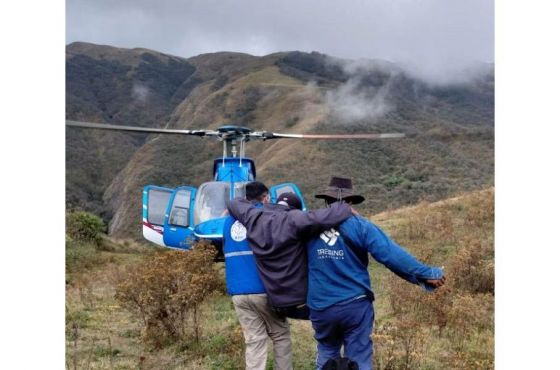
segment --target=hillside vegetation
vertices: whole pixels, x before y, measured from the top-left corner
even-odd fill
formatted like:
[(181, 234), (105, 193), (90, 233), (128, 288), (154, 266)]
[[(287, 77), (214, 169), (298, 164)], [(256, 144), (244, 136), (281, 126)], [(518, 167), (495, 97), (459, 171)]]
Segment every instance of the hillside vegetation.
[[(70, 235), (67, 239), (66, 360), (68, 369), (243, 369), (243, 339), (230, 298), (223, 293), (223, 288), (214, 284), (212, 276), (223, 277), (222, 264), (197, 264), (196, 270), (185, 253), (144, 246), (131, 240), (95, 239), (78, 240)], [(444, 266), (448, 279), (444, 288), (433, 294), (424, 293), (420, 288), (404, 282), (373, 260), (369, 267), (376, 298), (375, 360), (377, 369), (493, 369), (494, 301), (494, 190), (490, 188), (434, 203), (423, 202), (413, 206), (375, 215), (371, 219), (385, 230), (398, 242), (427, 263)], [(197, 285), (207, 287), (204, 298), (198, 297), (196, 310), (186, 305), (184, 321), (146, 321), (146, 316), (126, 303), (123, 294), (142, 298), (144, 307), (160, 307), (149, 297), (167, 297), (172, 300), (188, 292), (174, 282), (193, 282), (188, 270), (189, 262), (201, 279)], [(309, 322), (291, 321), (295, 369), (314, 369), (315, 344)], [(155, 332), (149, 322), (181, 323), (177, 326), (170, 325)], [(96, 219), (86, 218), (90, 230), (101, 230)], [(152, 289), (154, 282), (163, 282), (162, 287), (172, 287), (172, 294), (164, 289)], [(139, 297), (134, 290), (140, 286), (147, 287)], [(209, 257), (203, 252), (194, 257), (202, 260)], [(162, 333), (176, 333), (169, 337), (162, 337)], [(85, 217), (80, 216), (72, 219), (77, 222)], [(166, 340), (153, 342), (154, 337)], [(89, 236), (90, 232), (76, 234)]]
[[(225, 52), (201, 55), (187, 59), (143, 49), (124, 49), (84, 43), (74, 43), (67, 46), (67, 82), (66, 119), (156, 127), (209, 129), (231, 122), (255, 129), (289, 133), (322, 132), (342, 133), (395, 131), (407, 133), (406, 139), (396, 141), (330, 142), (286, 140), (249, 143), (246, 154), (256, 161), (258, 178), (269, 185), (290, 180), (300, 185), (311, 207), (320, 206), (311, 195), (325, 186), (332, 175), (353, 177), (356, 188), (367, 198), (363, 209), (369, 214), (416, 203), (421, 200), (434, 201), (465, 191), (477, 190), (493, 185), (494, 127), (494, 81), (493, 66), (488, 66), (469, 81), (447, 85), (430, 85), (406, 73), (396, 65), (381, 61), (354, 61), (337, 59), (320, 53), (286, 52), (259, 57), (243, 54)], [(148, 184), (175, 187), (188, 184), (196, 186), (211, 179), (212, 161), (221, 154), (220, 144), (205, 139), (117, 133), (67, 129), (66, 162), (67, 207), (94, 212), (108, 222), (110, 236), (141, 239), (141, 188)]]

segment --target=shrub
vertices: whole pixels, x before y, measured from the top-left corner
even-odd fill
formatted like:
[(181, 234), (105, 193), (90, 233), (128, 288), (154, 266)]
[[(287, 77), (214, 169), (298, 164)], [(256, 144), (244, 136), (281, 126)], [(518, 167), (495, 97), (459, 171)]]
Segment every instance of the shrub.
[(116, 298), (123, 306), (141, 317), (143, 324), (143, 336), (144, 340), (155, 347), (159, 347), (174, 340), (187, 338), (188, 332), (188, 323), (189, 313), (192, 318), (192, 332), (197, 343), (200, 335), (199, 305), (212, 293), (223, 289), (223, 280), (218, 272), (214, 267), (213, 261), (216, 253), (214, 248), (206, 242), (198, 242), (190, 252), (178, 251), (165, 251), (157, 254), (145, 262), (129, 267), (127, 272), (123, 273), (123, 281), (117, 285)]
[(457, 288), (472, 293), (489, 293), (494, 294), (494, 261), (493, 244), (489, 242), (476, 239), (472, 237), (467, 237), (461, 242), (461, 246), (451, 263), (451, 270), (454, 276), (458, 277), (454, 283)]
[(423, 245), (431, 241), (452, 241), (456, 232), (454, 228), (453, 221), (455, 217), (449, 210), (444, 208), (436, 209), (429, 208), (427, 202), (423, 202), (419, 204), (419, 210), (414, 211), (411, 216), (406, 221), (403, 228), (400, 232), (407, 242), (417, 243)]
[(72, 273), (81, 271), (95, 267), (112, 260), (112, 256), (105, 256), (100, 253), (96, 246), (90, 243), (85, 243), (67, 242), (65, 251), (66, 273)]
[(86, 242), (93, 242), (99, 245), (101, 241), (101, 234), (106, 231), (106, 227), (102, 219), (95, 215), (87, 212), (80, 211), (78, 212), (72, 212), (66, 215), (66, 232), (72, 240)]
[(402, 317), (393, 322), (384, 324), (379, 327), (374, 335), (374, 341), (376, 349), (374, 358), (377, 369), (386, 370), (409, 369), (417, 369), (423, 361), (423, 356), (428, 338), (426, 332), (421, 323), (413, 318)]
[(457, 342), (455, 347), (462, 350), (463, 338), (476, 335), (477, 332), (481, 332), (485, 330), (493, 331), (494, 323), (493, 316), (494, 306), (494, 297), (490, 294), (479, 294), (461, 293), (453, 297), (453, 301), (448, 313), (449, 322), (448, 331), (448, 335), (451, 342)]
[(387, 177), (383, 180), (383, 184), (389, 189), (392, 189), (396, 187), (406, 180), (402, 177), (397, 175), (392, 175)]

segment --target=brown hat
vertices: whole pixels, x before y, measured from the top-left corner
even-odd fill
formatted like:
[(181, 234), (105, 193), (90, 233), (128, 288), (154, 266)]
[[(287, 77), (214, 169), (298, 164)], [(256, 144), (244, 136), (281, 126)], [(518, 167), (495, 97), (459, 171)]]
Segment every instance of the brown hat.
[(362, 203), (366, 199), (362, 196), (353, 194), (352, 187), (352, 182), (350, 178), (332, 177), (329, 184), (327, 188), (323, 193), (314, 195), (316, 198), (329, 200), (330, 199), (339, 200), (343, 200), (356, 204)]

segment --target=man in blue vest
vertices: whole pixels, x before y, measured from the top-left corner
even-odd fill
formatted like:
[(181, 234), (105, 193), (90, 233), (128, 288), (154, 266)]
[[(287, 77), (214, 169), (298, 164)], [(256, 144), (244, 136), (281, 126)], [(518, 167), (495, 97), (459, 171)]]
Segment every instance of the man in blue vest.
[[(429, 291), (433, 290), (444, 284), (445, 280), (442, 269), (422, 264), (385, 234), (381, 229), (362, 217), (355, 215), (346, 220), (337, 227), (325, 231), (307, 244), (309, 284), (307, 302), (317, 342), (317, 370), (322, 369), (325, 363), (330, 359), (340, 358), (341, 347), (344, 346), (344, 356), (356, 362), (361, 370), (372, 369), (373, 344), (371, 338), (373, 326), (374, 313), (372, 304), (374, 297), (367, 268), (368, 262), (368, 254), (400, 277)], [(364, 201), (364, 197), (353, 193), (351, 179), (333, 177), (327, 190), (315, 197), (325, 200), (328, 205), (341, 201), (351, 204), (358, 204)]]
[[(245, 354), (246, 370), (264, 370), (267, 362), (267, 342), (269, 336), (273, 342), (274, 362), (274, 368), (278, 370), (292, 370), (292, 354), (289, 324), (285, 318), (281, 318), (273, 312), (269, 305), (265, 289), (258, 273), (254, 257), (247, 238), (247, 231), (243, 225), (230, 215), (225, 221), (223, 233), (227, 292), (232, 296), (233, 304), (243, 331), (246, 347)], [(269, 201), (268, 188), (261, 182), (253, 182), (246, 185), (246, 199), (259, 208)]]

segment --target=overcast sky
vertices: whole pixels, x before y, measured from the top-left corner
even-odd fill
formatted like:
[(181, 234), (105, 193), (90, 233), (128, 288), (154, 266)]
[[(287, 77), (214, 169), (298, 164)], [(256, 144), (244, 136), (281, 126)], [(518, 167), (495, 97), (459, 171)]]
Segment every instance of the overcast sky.
[(338, 57), (354, 59), (363, 58), (382, 59), (403, 64), (418, 74), (441, 79), (451, 75), (475, 62), (494, 62), (494, 0), (371, 0), (367, 1), (349, 0), (284, 0), (280, 1), (250, 0), (66, 0), (66, 42), (83, 41), (122, 47), (143, 47), (184, 57), (219, 51), (235, 51), (258, 55), (290, 50), (317, 51)]

